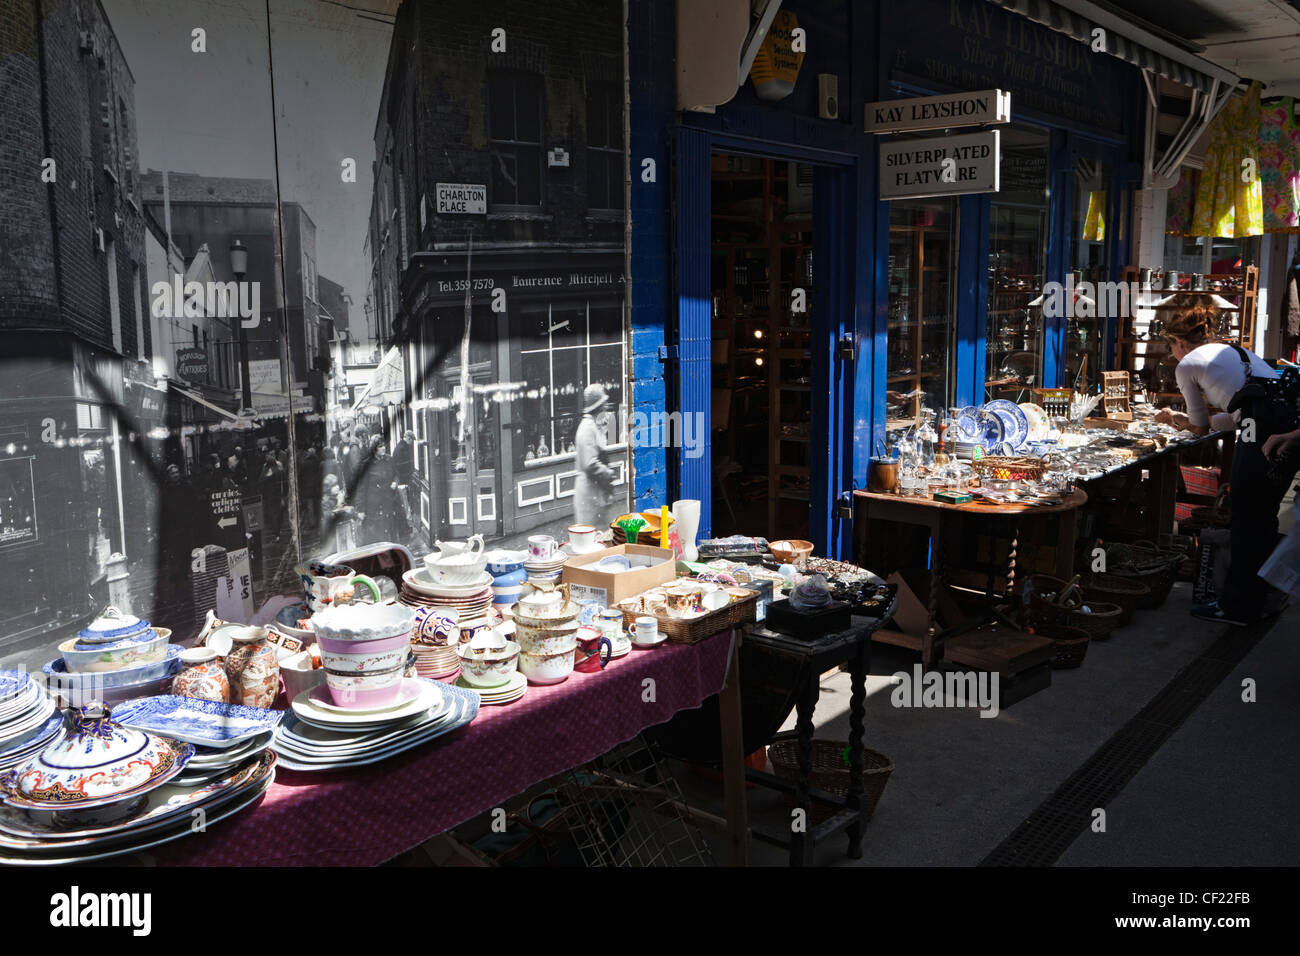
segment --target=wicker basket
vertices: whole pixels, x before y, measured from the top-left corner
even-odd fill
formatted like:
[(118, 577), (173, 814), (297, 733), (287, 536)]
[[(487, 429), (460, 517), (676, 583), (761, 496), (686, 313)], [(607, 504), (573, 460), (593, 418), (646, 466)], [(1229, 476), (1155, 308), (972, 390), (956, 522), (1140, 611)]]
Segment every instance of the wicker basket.
[(1053, 654), (1049, 665), (1055, 669), (1066, 669), (1079, 667), (1083, 661), (1091, 640), (1090, 634), (1082, 628), (1065, 625), (1044, 623), (1036, 627), (1036, 632), (1041, 636), (1052, 639), (1054, 643)]
[(987, 456), (971, 461), (974, 472), (982, 478), (1009, 480), (1040, 480), (1047, 472), (1050, 459), (1046, 457), (1040, 458), (1025, 456)]
[[(749, 597), (739, 599), (727, 606), (695, 618), (679, 619), (656, 615), (660, 631), (664, 632), (670, 641), (677, 643), (694, 644), (722, 631), (756, 621), (756, 606), (759, 592), (751, 591)], [(623, 610), (624, 625), (630, 628), (634, 625), (637, 617), (646, 616), (645, 612)]]
[(1127, 624), (1138, 607), (1143, 606), (1139, 603), (1149, 598), (1150, 588), (1143, 582), (1126, 576), (1103, 573), (1095, 573), (1082, 576), (1081, 584), (1088, 595), (1106, 602), (1117, 604), (1121, 609), (1119, 625)]
[[(811, 786), (836, 796), (847, 796), (851, 776), (842, 754), (849, 743), (815, 738), (812, 743), (812, 767), (809, 779)], [(892, 760), (876, 751), (863, 747), (863, 761), (861, 806), (864, 821), (869, 820), (875, 809), (895, 766)], [(798, 738), (787, 738), (772, 743), (766, 750), (777, 776), (792, 782), (798, 778)], [(815, 826), (835, 815), (836, 809), (811, 800), (811, 806), (806, 808), (810, 820)], [(792, 792), (786, 795), (786, 802), (793, 808), (796, 802)]]
[(1086, 631), (1093, 640), (1103, 640), (1109, 638), (1116, 627), (1119, 626), (1122, 610), (1119, 605), (1106, 602), (1095, 602), (1089, 601), (1086, 605), (1089, 610), (1076, 609), (1068, 610), (1054, 622), (1043, 623), (1056, 623), (1072, 627), (1076, 627)]
[[(1029, 575), (1025, 580), (1030, 594), (1028, 613), (1032, 618), (1046, 620), (1055, 620), (1069, 608), (1047, 600), (1045, 594), (1059, 595), (1069, 582), (1051, 575), (1038, 573)], [(1082, 602), (1083, 594), (1081, 590), (1075, 593), (1079, 601), (1073, 602), (1075, 606)]]
[(1137, 602), (1137, 609), (1149, 609), (1158, 607), (1165, 602), (1177, 578), (1179, 568), (1186, 555), (1172, 549), (1161, 549), (1150, 542), (1140, 541), (1131, 545), (1113, 544), (1106, 549), (1107, 573), (1143, 583), (1151, 592)]

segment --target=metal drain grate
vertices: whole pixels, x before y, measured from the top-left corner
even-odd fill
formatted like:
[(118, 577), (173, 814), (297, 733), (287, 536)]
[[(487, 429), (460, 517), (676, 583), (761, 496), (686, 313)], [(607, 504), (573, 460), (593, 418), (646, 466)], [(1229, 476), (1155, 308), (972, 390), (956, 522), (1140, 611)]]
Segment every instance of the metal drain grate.
[(1256, 645), (1278, 619), (1274, 618), (1249, 628), (1229, 628), (1222, 637), (1182, 669), (1147, 705), (1096, 751), (1061, 786), (981, 862), (980, 866), (1052, 866), (1092, 821), (1093, 809), (1106, 806)]

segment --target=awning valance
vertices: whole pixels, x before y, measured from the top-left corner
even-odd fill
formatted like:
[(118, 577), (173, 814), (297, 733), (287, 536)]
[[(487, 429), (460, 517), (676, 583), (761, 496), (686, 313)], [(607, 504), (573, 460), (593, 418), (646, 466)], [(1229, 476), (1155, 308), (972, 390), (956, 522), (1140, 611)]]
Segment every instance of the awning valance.
[(1162, 76), (1206, 94), (1216, 93), (1225, 86), (1234, 87), (1239, 77), (1141, 26), (1127, 21), (1119, 15), (1086, 0), (988, 0), (995, 4), (1091, 46), (1095, 29), (1099, 27), (1105, 31), (1106, 52), (1155, 76)]

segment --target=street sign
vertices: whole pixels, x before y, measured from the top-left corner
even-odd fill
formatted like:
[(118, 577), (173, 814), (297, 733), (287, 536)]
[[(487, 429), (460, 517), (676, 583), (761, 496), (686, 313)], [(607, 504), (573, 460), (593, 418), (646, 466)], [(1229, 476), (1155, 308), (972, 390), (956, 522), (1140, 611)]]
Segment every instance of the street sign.
[(926, 97), (917, 97), (868, 103), (865, 108), (865, 132), (880, 134), (1006, 123), (1010, 121), (1010, 92), (993, 89)]
[(957, 136), (895, 141), (881, 144), (879, 163), (880, 199), (920, 198), (999, 191), (1000, 151), (1000, 132), (993, 130)]
[(442, 214), (474, 214), (483, 215), (487, 213), (487, 199), (486, 184), (436, 183), (436, 191), (437, 213)]
[(241, 492), (237, 490), (217, 490), (208, 492), (212, 536), (210, 542), (231, 551), (245, 546), (245, 538)]

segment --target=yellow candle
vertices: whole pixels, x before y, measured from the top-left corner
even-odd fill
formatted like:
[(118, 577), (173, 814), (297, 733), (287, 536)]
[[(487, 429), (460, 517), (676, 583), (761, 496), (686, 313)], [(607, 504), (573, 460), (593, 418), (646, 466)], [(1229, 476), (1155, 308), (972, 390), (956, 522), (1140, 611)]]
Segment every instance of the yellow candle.
[(669, 544), (668, 528), (670, 511), (668, 506), (665, 503), (661, 508), (661, 547), (668, 548)]

